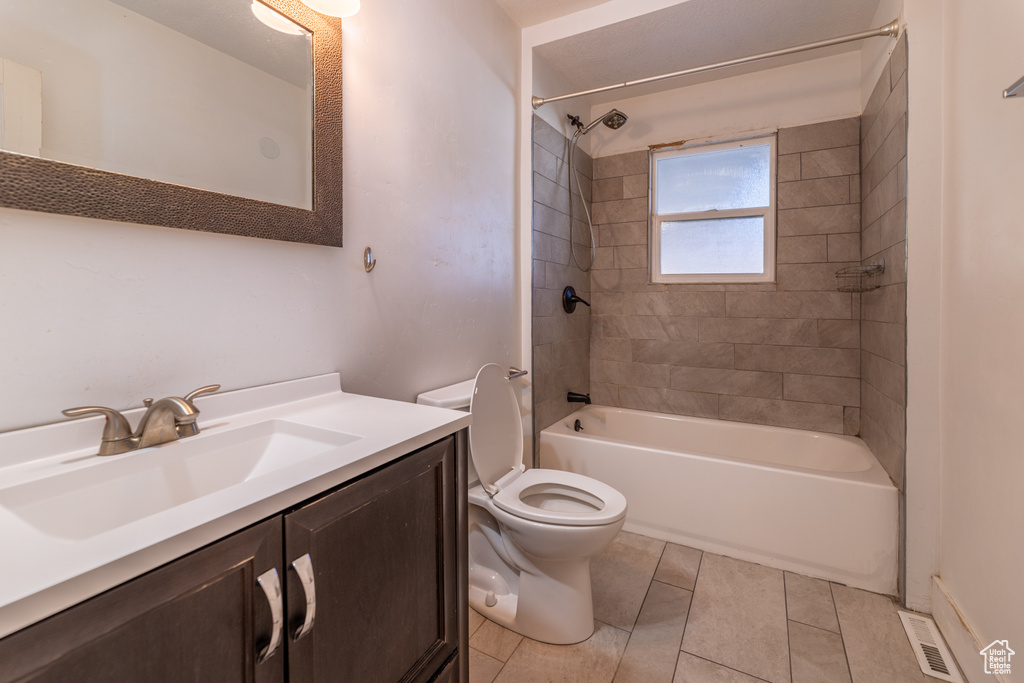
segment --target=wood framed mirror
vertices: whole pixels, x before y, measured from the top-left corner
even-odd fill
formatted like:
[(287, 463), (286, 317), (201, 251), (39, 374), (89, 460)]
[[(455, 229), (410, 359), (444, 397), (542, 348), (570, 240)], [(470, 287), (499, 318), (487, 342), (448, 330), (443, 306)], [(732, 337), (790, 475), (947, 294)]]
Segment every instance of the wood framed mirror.
[[(311, 128), (304, 133), (311, 149), (303, 150), (302, 161), (311, 180), (301, 201), (287, 203), (196, 187), (184, 183), (156, 180), (125, 172), (106, 170), (24, 153), (0, 151), (0, 207), (243, 236), (342, 247), (342, 20), (319, 14), (297, 0), (257, 0), (308, 31), (310, 35), (312, 72), (307, 88), (312, 102), (305, 111), (312, 112)], [(246, 154), (262, 154), (255, 163), (278, 157), (279, 149), (273, 137), (253, 137)], [(143, 0), (113, 0), (119, 16), (128, 16), (132, 4), (143, 4)], [(199, 95), (167, 88), (178, 101)], [(46, 107), (42, 107), (42, 147), (46, 148)], [(203, 101), (186, 102), (193, 112), (203, 112)], [(102, 41), (104, 37), (82, 33), (82, 40)], [(49, 54), (33, 58), (44, 64), (53, 59)], [(105, 120), (105, 135), (117, 127)], [(223, 84), (229, 98), (234, 82)], [(43, 88), (47, 85), (45, 67), (41, 67)], [(153, 5), (166, 8), (167, 0), (161, 0)], [(188, 0), (183, 7), (196, 6), (195, 0)], [(246, 10), (252, 0), (231, 0), (245, 3)], [(173, 142), (170, 131), (164, 147)], [(197, 158), (196, 166), (207, 163)], [(196, 49), (205, 49), (196, 41)], [(152, 155), (157, 162), (161, 154)]]

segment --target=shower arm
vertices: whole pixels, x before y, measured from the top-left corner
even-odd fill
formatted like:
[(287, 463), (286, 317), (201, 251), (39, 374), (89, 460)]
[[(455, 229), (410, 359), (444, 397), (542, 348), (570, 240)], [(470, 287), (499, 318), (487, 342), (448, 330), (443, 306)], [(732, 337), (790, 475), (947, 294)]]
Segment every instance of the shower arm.
[(881, 27), (853, 34), (759, 54), (646, 78), (639, 79), (564, 95), (542, 98), (536, 96), (532, 97), (533, 110), (547, 103), (560, 101), (632, 86), (656, 82), (762, 60), (874, 37), (888, 36), (894, 37), (899, 35), (899, 18)]

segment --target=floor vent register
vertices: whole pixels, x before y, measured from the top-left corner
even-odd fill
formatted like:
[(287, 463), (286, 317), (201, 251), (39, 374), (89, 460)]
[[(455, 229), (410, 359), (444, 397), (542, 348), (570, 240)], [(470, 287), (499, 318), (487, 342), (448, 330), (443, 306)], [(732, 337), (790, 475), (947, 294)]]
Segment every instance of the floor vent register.
[(953, 683), (964, 683), (956, 664), (942, 638), (934, 621), (930, 618), (902, 611), (898, 611), (899, 615), (923, 673), (929, 676)]

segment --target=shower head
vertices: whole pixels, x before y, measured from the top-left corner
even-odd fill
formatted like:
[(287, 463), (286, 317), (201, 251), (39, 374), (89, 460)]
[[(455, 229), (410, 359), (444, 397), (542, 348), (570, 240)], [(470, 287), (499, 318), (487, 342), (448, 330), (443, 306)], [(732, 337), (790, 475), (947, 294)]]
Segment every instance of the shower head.
[(584, 126), (583, 126), (578, 117), (569, 116), (570, 122), (577, 127), (577, 131), (578, 135), (585, 135), (600, 122), (611, 129), (616, 130), (626, 123), (628, 118), (625, 114), (615, 108), (608, 112), (608, 113)]

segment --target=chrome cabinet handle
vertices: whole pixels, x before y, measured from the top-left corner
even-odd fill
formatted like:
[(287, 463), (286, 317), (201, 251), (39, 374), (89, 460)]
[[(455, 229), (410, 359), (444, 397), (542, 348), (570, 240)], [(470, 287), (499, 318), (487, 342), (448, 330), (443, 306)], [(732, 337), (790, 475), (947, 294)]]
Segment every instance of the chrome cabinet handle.
[(257, 577), (257, 583), (263, 590), (269, 604), (272, 616), (272, 629), (270, 643), (258, 654), (258, 663), (263, 663), (275, 653), (281, 644), (284, 624), (284, 614), (283, 599), (280, 578), (275, 567)]
[(291, 562), (291, 566), (299, 578), (304, 594), (306, 602), (305, 617), (302, 625), (297, 629), (292, 637), (296, 641), (305, 636), (311, 629), (314, 623), (316, 607), (315, 582), (311, 558), (308, 553)]

